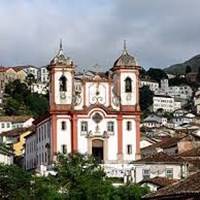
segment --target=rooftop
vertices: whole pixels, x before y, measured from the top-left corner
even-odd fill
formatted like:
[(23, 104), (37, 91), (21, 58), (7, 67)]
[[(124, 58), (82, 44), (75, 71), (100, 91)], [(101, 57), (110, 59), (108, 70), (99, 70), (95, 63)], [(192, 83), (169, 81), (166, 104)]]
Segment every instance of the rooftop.
[(153, 193), (145, 195), (146, 196), (142, 198), (144, 199), (153, 200), (153, 199), (158, 200), (164, 200), (177, 199), (188, 200), (199, 199), (200, 191), (200, 172), (198, 172), (194, 174), (185, 179), (171, 185), (163, 188)]
[(178, 181), (174, 179), (170, 179), (165, 177), (155, 177), (153, 178), (141, 181), (140, 184), (146, 183), (150, 183), (156, 185), (160, 187), (164, 187), (172, 184)]
[(29, 119), (33, 117), (32, 116), (28, 116), (24, 115), (26, 116), (0, 116), (0, 122), (13, 122), (17, 123), (20, 122), (24, 122)]
[(154, 154), (145, 158), (138, 160), (132, 162), (135, 164), (141, 164), (146, 163), (144, 164), (148, 163), (150, 164), (159, 163), (163, 163), (178, 164), (182, 163), (185, 161), (182, 158), (178, 157), (170, 156), (167, 154), (163, 152), (159, 152), (159, 153)]

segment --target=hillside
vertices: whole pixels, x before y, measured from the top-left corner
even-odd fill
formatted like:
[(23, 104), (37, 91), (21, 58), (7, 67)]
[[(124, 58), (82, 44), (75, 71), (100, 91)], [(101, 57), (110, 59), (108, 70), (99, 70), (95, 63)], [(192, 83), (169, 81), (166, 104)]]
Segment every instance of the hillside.
[(197, 72), (199, 67), (200, 67), (200, 55), (197, 55), (188, 60), (183, 63), (172, 65), (164, 69), (167, 73), (176, 74), (183, 74), (185, 73), (185, 69), (187, 65), (191, 66), (193, 72)]

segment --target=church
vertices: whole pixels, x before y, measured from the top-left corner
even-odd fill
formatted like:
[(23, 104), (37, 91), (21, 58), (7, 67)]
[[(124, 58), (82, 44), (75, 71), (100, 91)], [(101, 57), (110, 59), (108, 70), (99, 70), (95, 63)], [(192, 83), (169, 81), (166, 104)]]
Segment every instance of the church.
[(49, 73), (49, 113), (39, 118), (34, 122), (36, 127), (35, 139), (36, 143), (36, 156), (34, 161), (37, 168), (41, 165), (47, 166), (56, 160), (56, 156), (58, 152), (66, 154), (77, 152), (84, 154), (92, 154), (98, 162), (110, 169), (110, 173), (122, 173), (123, 169), (132, 161), (140, 157), (140, 118), (139, 95), (139, 72), (140, 68), (137, 64), (136, 59), (128, 53), (127, 49), (125, 44), (121, 55), (117, 58), (112, 67), (105, 72), (89, 71), (81, 73), (76, 71), (75, 65), (73, 61), (70, 57), (65, 56), (63, 52), (62, 43), (60, 43), (60, 47), (57, 54), (50, 62), (48, 67)]

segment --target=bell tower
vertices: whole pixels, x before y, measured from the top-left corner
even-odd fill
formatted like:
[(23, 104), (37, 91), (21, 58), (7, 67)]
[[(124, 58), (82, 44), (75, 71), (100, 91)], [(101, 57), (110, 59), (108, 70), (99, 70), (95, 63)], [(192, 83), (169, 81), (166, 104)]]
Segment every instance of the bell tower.
[(113, 73), (114, 81), (114, 85), (116, 85), (118, 93), (118, 95), (120, 98), (120, 110), (123, 111), (140, 111), (139, 104), (139, 71), (140, 67), (138, 66), (135, 58), (129, 54), (127, 49), (126, 46), (126, 41), (124, 41), (124, 47), (121, 56), (116, 60), (112, 69)]
[(61, 39), (59, 50), (57, 54), (51, 61), (48, 67), (49, 71), (50, 79), (50, 95), (49, 93), (50, 112), (65, 112), (70, 110), (72, 105), (72, 100), (74, 72), (75, 67), (72, 60), (71, 61), (70, 57), (65, 57), (65, 56), (63, 52), (62, 41)]

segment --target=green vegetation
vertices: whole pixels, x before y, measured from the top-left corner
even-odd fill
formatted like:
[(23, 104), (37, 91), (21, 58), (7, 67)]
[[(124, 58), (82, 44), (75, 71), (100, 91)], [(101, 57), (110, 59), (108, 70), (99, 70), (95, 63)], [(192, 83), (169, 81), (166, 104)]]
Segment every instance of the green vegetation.
[(20, 82), (20, 80), (14, 80), (14, 81), (7, 84), (5, 88), (5, 92), (6, 96), (5, 101), (3, 106), (3, 110), (5, 115), (31, 115), (35, 117), (37, 117), (45, 113), (48, 109), (48, 100), (47, 96), (41, 94), (35, 93), (31, 93), (31, 84), (32, 84), (34, 80), (33, 81), (32, 77), (28, 77), (27, 80), (28, 84)]
[(167, 79), (168, 77), (164, 70), (156, 68), (150, 68), (146, 73), (151, 79), (157, 81), (159, 84), (160, 82), (160, 80), (163, 79)]
[(142, 111), (144, 111), (148, 109), (150, 105), (151, 106), (153, 102), (153, 97), (154, 93), (150, 90), (148, 86), (142, 86), (144, 87), (140, 88), (140, 107)]
[(173, 65), (164, 69), (167, 73), (174, 74), (174, 75), (179, 74), (177, 75), (184, 74), (185, 74), (186, 70), (186, 67), (189, 66), (191, 67), (191, 71), (194, 72), (198, 72), (198, 69), (200, 65), (200, 55), (197, 55), (188, 60), (183, 63)]
[(54, 173), (57, 175), (50, 175), (46, 177), (41, 177), (35, 176), (29, 173), (14, 165), (12, 166), (0, 165), (0, 195), (2, 200), (17, 200), (15, 199), (24, 200), (85, 200), (139, 200), (144, 195), (148, 192), (148, 188), (144, 187), (134, 184), (129, 184), (118, 187), (114, 187), (111, 182), (106, 176), (101, 166), (97, 164), (93, 157), (84, 155), (77, 154), (69, 155), (59, 155), (55, 166)]

